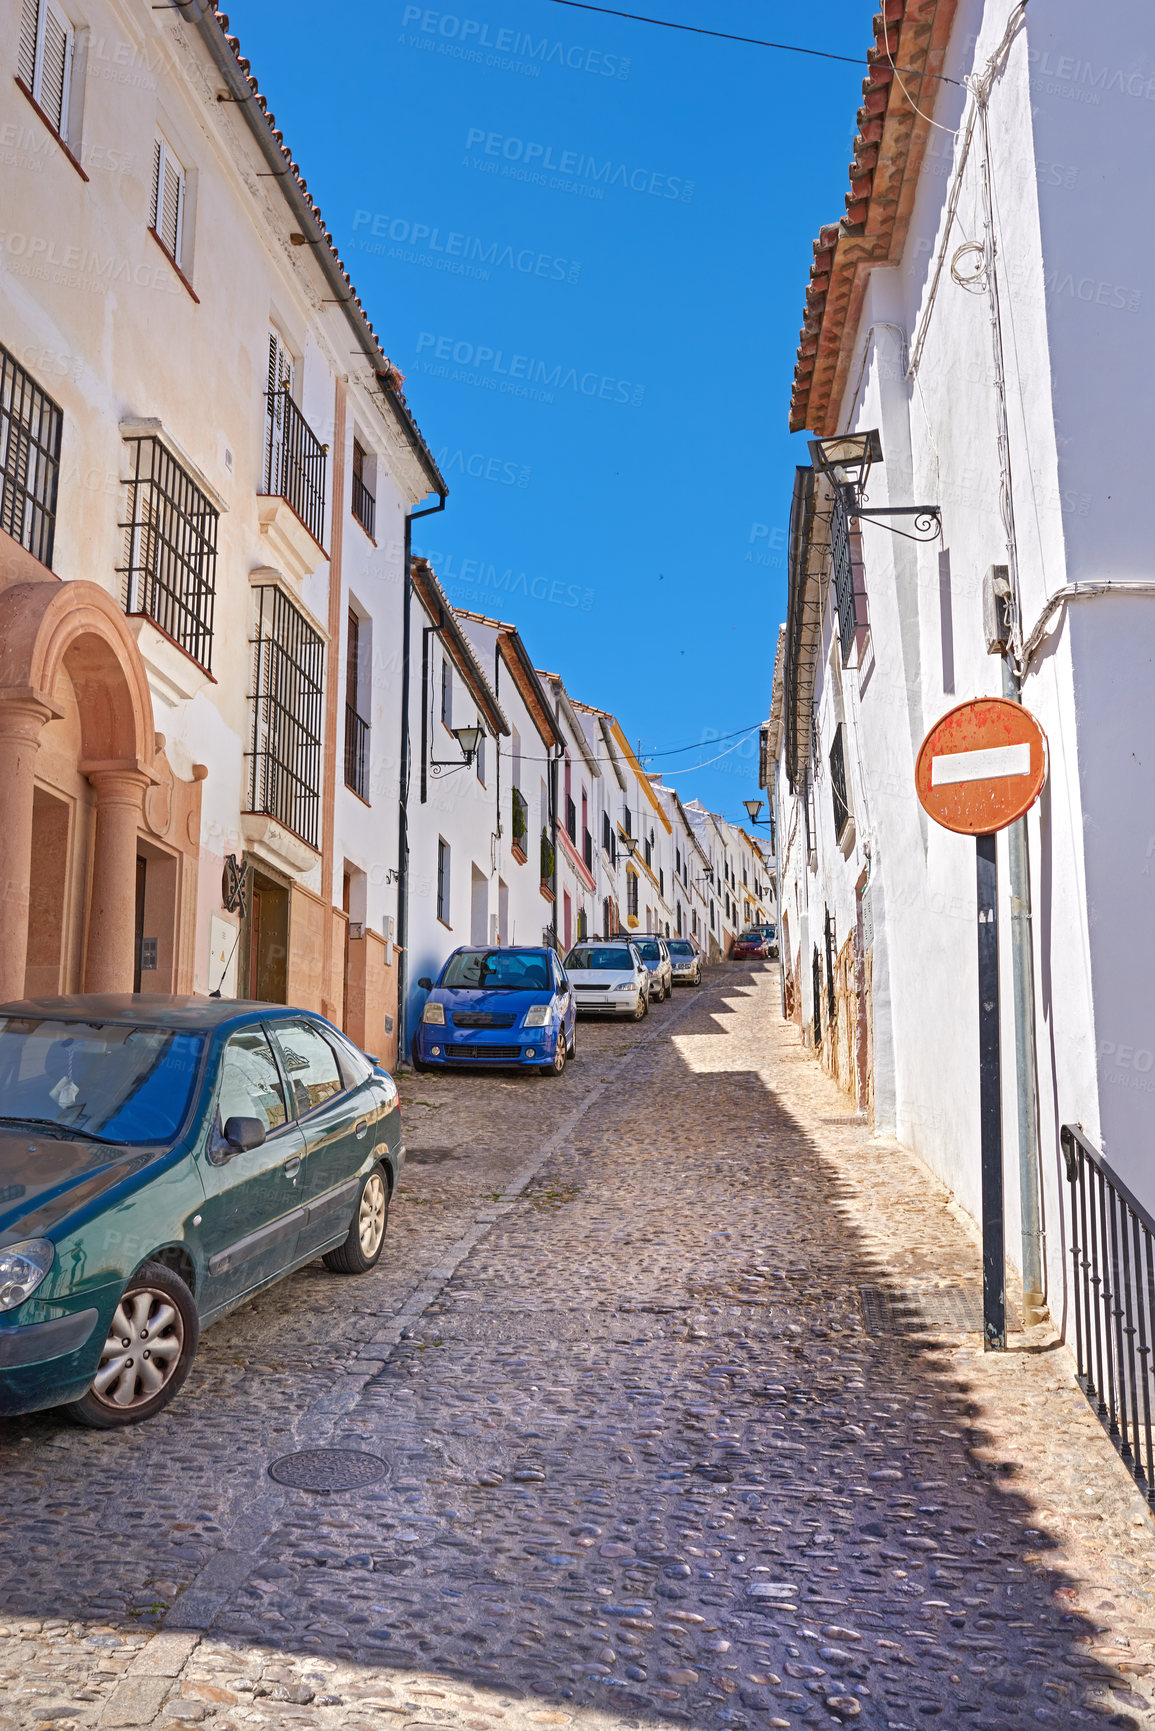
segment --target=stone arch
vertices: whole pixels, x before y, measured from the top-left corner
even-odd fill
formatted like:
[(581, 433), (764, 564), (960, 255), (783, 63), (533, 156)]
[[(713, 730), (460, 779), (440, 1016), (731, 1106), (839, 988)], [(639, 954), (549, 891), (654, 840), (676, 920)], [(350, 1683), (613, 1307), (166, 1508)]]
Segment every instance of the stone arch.
[(143, 661), (125, 617), (107, 591), (93, 582), (79, 580), (60, 584), (41, 582), (19, 583), (0, 594), (0, 692), (35, 692), (52, 703), (62, 668), (67, 671), (80, 701), (84, 757), (92, 765), (150, 768), (156, 751), (151, 694)]
[(5, 821), (0, 828), (0, 996), (22, 996), (28, 953), (34, 803), (40, 738), (46, 723), (61, 718), (72, 701), (79, 724), (79, 753), (76, 768), (95, 790), (95, 820), (91, 854), (83, 972), (83, 989), (102, 993), (133, 990), (136, 857), (144, 791), (155, 781), (156, 738), (148, 677), (130, 628), (111, 595), (97, 584), (82, 579), (64, 583), (42, 580), (14, 584), (0, 592), (0, 784), (6, 788)]

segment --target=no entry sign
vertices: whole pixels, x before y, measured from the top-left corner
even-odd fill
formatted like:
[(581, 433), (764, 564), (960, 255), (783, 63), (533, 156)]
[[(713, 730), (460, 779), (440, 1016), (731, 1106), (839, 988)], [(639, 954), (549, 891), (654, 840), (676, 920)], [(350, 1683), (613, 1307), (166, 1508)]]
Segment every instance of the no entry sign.
[(1039, 795), (1047, 774), (1047, 741), (1039, 723), (1019, 704), (1000, 698), (975, 699), (949, 710), (926, 735), (916, 762), (916, 789), (921, 805), (937, 823), (955, 832), (974, 835), (992, 834), (1014, 822), (1027, 811)]

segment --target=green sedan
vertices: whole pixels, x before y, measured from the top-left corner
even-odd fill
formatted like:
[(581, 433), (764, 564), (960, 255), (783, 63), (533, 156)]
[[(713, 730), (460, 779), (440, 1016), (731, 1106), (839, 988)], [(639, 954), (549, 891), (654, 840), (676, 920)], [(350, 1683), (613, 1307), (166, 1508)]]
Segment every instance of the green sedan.
[(262, 1289), (319, 1256), (334, 1274), (366, 1274), (381, 1257), (390, 1201), (404, 1158), (397, 1091), (391, 1076), (320, 1016), (283, 1006), (193, 997), (88, 995), (0, 1004), (0, 1415), (63, 1406), (80, 1423), (107, 1429), (147, 1419), (173, 1399), (189, 1373), (200, 1331)]

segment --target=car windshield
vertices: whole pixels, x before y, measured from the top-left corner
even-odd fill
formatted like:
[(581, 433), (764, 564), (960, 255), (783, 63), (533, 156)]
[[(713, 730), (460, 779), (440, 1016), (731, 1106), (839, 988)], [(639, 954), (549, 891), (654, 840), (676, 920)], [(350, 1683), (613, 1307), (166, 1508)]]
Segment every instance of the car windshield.
[(659, 946), (657, 942), (651, 941), (647, 942), (643, 941), (634, 945), (644, 962), (657, 962), (661, 959)]
[(10, 1016), (0, 1018), (0, 1121), (32, 1121), (61, 1132), (117, 1143), (148, 1144), (172, 1140), (183, 1120), (199, 1067), (204, 1036), (164, 1028)]
[(619, 947), (604, 947), (584, 946), (575, 948), (566, 956), (565, 967), (572, 971), (633, 971), (633, 962), (627, 949)]
[(694, 953), (693, 947), (688, 941), (670, 941), (667, 947), (672, 956), (693, 958)]
[(550, 987), (547, 959), (539, 950), (494, 949), (461, 953), (451, 957), (439, 985), (448, 989), (499, 989), (549, 991)]

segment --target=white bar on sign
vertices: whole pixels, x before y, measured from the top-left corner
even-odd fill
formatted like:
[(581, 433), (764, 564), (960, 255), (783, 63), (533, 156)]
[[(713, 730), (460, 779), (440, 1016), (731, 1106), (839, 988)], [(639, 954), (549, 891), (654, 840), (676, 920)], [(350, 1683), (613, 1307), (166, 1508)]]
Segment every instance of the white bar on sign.
[(931, 787), (1024, 775), (1030, 774), (1030, 742), (935, 756), (932, 760)]

